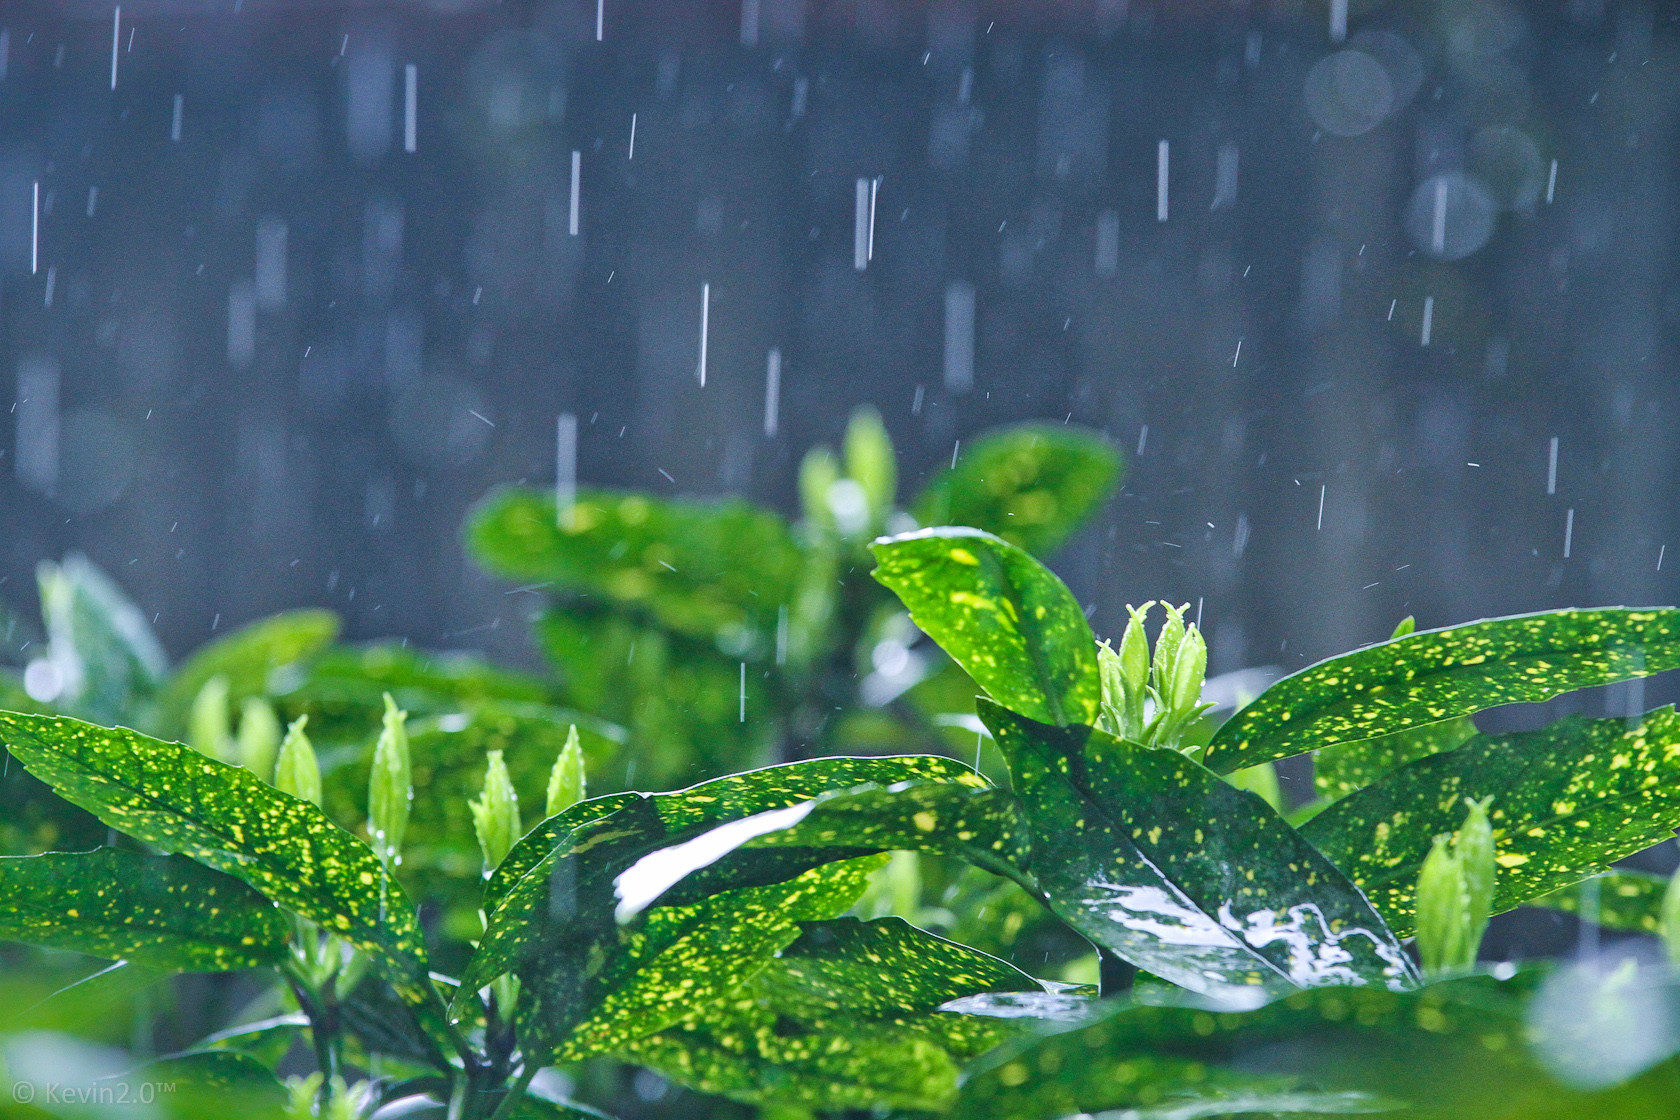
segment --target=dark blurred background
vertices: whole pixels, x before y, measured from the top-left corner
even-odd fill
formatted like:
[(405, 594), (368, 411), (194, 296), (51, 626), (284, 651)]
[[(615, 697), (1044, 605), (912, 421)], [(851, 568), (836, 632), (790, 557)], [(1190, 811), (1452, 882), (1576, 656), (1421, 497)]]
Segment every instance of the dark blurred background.
[[(355, 4), (237, 0), (7, 1), (0, 11), (0, 360), (17, 397), (0, 443), (0, 596), (32, 617), (34, 563), (83, 549), (137, 597), (176, 657), (220, 630), (287, 605), (331, 606), (351, 633), (529, 658), (519, 599), (473, 569), (459, 543), (464, 510), (496, 482), (554, 480), (556, 415), (577, 414), (581, 479), (666, 493), (740, 493), (791, 510), (797, 459), (864, 401), (878, 405), (901, 451), (907, 490), (985, 426), (1020, 418), (1068, 419), (1106, 431), (1131, 460), (1124, 493), (1057, 564), (1111, 634), (1127, 601), (1160, 596), (1197, 604), (1220, 671), (1269, 662), (1288, 667), (1383, 636), (1408, 612), (1424, 626), (1555, 605), (1673, 602), (1680, 564), (1672, 491), (1680, 278), (1674, 258), (1680, 6), (1642, 2), (1183, 0), (641, 0)], [(764, 387), (770, 350), (781, 355), (780, 408), (767, 436)], [(703, 303), (707, 301), (706, 385), (697, 383)]]

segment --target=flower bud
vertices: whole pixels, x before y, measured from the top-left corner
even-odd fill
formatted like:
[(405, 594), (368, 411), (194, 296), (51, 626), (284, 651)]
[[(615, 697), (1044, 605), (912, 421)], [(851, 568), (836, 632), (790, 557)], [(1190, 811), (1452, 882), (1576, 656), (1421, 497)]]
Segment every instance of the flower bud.
[(290, 725), (280, 746), (272, 783), (281, 791), (317, 805), (321, 804), (321, 777), (315, 753), (304, 731), (308, 716), (302, 715)]
[(831, 451), (825, 447), (816, 447), (807, 452), (801, 462), (798, 481), (803, 517), (808, 524), (814, 527), (833, 530), (834, 518), (829, 502), (830, 489), (840, 478), (839, 464)]
[(1421, 870), (1417, 898), (1417, 943), (1426, 973), (1437, 979), (1473, 968), (1490, 915), (1496, 877), (1492, 828), (1486, 811), (1491, 797), (1479, 802), (1469, 801), (1465, 823), (1452, 838), (1438, 837)]
[(266, 781), (273, 775), (277, 754), (282, 738), (282, 729), (278, 717), (268, 702), (259, 696), (249, 696), (243, 701), (237, 741), (237, 751), (240, 763), (257, 776)]
[(1166, 704), (1175, 715), (1187, 719), (1200, 704), (1207, 663), (1207, 644), (1196, 626), (1188, 626), (1179, 642), (1173, 661), (1172, 677), (1166, 688)]
[(389, 863), (397, 860), (408, 822), (412, 797), (411, 761), (405, 722), (407, 713), (398, 709), (390, 693), (385, 693), (383, 726), (375, 748), (369, 784), (369, 828), (377, 853)]
[(1097, 649), (1100, 689), (1100, 727), (1117, 737), (1125, 738), (1126, 707), (1120, 657), (1106, 641), (1098, 641)]
[(1122, 689), (1124, 720), (1120, 733), (1120, 737), (1139, 742), (1143, 736), (1150, 669), (1150, 652), (1146, 629), (1148, 614), (1156, 603), (1149, 601), (1139, 607), (1127, 606), (1129, 619), (1121, 640), (1118, 658), (1119, 664), (1118, 679)]
[(1425, 972), (1432, 978), (1450, 975), (1468, 966), (1466, 946), (1469, 922), (1469, 893), (1461, 861), (1451, 849), (1447, 836), (1435, 838), (1434, 844), (1421, 869), (1416, 900), (1417, 945)]
[(1163, 603), (1167, 616), (1157, 636), (1153, 661), (1153, 681), (1158, 702), (1165, 705), (1170, 694), (1175, 671), (1178, 650), (1185, 634), (1183, 613), (1188, 604), (1176, 608)]
[(227, 677), (217, 674), (206, 681), (194, 698), (188, 718), (188, 742), (194, 749), (207, 756), (226, 762), (236, 761), (228, 714), (229, 686)]
[(570, 728), (566, 742), (552, 768), (547, 787), (546, 816), (554, 816), (586, 797), (586, 778), (584, 760), (576, 724)]
[(522, 833), (517, 795), (513, 787), (501, 750), (490, 750), (488, 756), (484, 783), (480, 797), (469, 802), (475, 831), (483, 854), (485, 874), (489, 874), (503, 859)]
[(1415, 632), (1416, 626), (1415, 616), (1408, 615), (1397, 624), (1389, 640), (1393, 640), (1410, 635)]
[(844, 437), (843, 455), (846, 474), (861, 486), (867, 501), (869, 525), (876, 528), (883, 526), (895, 503), (897, 482), (895, 454), (892, 443), (878, 411), (863, 405), (853, 412)]

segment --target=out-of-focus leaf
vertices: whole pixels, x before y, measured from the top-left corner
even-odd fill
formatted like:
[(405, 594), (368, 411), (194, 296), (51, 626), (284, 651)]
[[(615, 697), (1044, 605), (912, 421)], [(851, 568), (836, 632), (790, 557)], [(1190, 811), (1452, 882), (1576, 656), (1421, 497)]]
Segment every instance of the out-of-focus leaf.
[(672, 631), (715, 642), (728, 654), (755, 658), (770, 652), (778, 607), (788, 602), (799, 568), (799, 553), (788, 526), (778, 516), (741, 501), (708, 502), (658, 499), (646, 495), (585, 489), (563, 516), (558, 516), (552, 493), (510, 488), (493, 493), (471, 514), (468, 541), (477, 558), (492, 570), (509, 578), (585, 592), (624, 606), (638, 608)]
[[(167, 1120), (215, 1120), (235, 1115), (245, 1120), (283, 1120), (290, 1095), (267, 1067), (250, 1055), (231, 1050), (213, 1050), (160, 1059), (144, 1064), (120, 1077), (91, 1084), (87, 1101), (116, 1101)], [(71, 1087), (66, 1085), (60, 1093), (68, 1096)]]
[(1499, 705), (1543, 701), (1568, 691), (1641, 677), (1680, 666), (1680, 609), (1563, 610), (1483, 620), (1445, 629), (1415, 633), (1326, 660), (1283, 679), (1230, 719), (1216, 733), (1206, 757), (1207, 765), (1222, 773), (1320, 748), (1439, 723)]
[(566, 703), (624, 726), (639, 780), (654, 785), (681, 785), (705, 774), (739, 770), (771, 760), (781, 719), (762, 666), (747, 665), (746, 720), (740, 719), (740, 659), (722, 654), (714, 644), (672, 633), (604, 607), (576, 602), (545, 612), (535, 626), (538, 641), (563, 680)]
[(1303, 826), (1302, 833), (1357, 883), (1402, 937), (1412, 931), (1415, 892), (1420, 868), (1436, 836), (1453, 832), (1463, 822), (1465, 799), (1492, 798), (1489, 816), (1494, 828), (1497, 876), (1492, 912), (1502, 912), (1609, 867), (1612, 862), (1670, 837), (1680, 821), (1680, 718), (1671, 707), (1652, 711), (1631, 727), (1628, 720), (1569, 717), (1539, 731), (1477, 736), (1456, 750), (1414, 761), (1330, 807)]
[(0, 858), (0, 937), (178, 971), (222, 971), (273, 965), (284, 959), (290, 936), (289, 922), (273, 904), (239, 880), (180, 856), (156, 857), (102, 847), (91, 852)]
[(141, 611), (113, 581), (81, 554), (72, 553), (60, 564), (42, 560), (37, 572), (50, 658), (60, 684), (56, 705), (95, 720), (112, 722), (129, 716), (136, 701), (150, 697), (167, 673), (167, 657)]
[(1048, 724), (1095, 723), (1101, 692), (1094, 637), (1076, 600), (1061, 581), (1028, 553), (988, 533), (966, 528), (935, 528), (878, 540), (871, 547), (878, 563), (874, 576), (902, 599), (916, 625), (932, 637), (996, 702), (1029, 718)]
[(212, 677), (220, 676), (227, 680), (230, 704), (239, 705), (246, 697), (288, 692), (299, 685), (307, 660), (327, 648), (337, 636), (340, 621), (332, 612), (323, 610), (295, 610), (263, 618), (200, 648), (182, 664), (161, 690), (157, 702), (157, 725), (166, 736), (182, 735), (193, 700)]
[(1228, 992), (1232, 988), (1272, 992), (1329, 984), (1411, 985), (1417, 977), (1398, 941), (1352, 883), (1257, 796), (1233, 787), (1178, 751), (1140, 747), (1087, 727), (1057, 728), (1033, 722), (982, 699), (979, 710), (1008, 760), (1032, 840), (1034, 874), (1052, 909), (1080, 933), (1156, 976), (1196, 991)]
[(1370, 739), (1357, 740), (1321, 748), (1314, 753), (1314, 783), (1318, 796), (1329, 801), (1339, 800), (1409, 762), (1458, 747), (1477, 733), (1474, 723), (1466, 716)]
[(1085, 1113), (1211, 1118), (1260, 1111), (1269, 1114), (1344, 1114), (1368, 1111), (1437, 1120), (1576, 1120), (1584, 1116), (1652, 1120), (1673, 1115), (1675, 1070), (1672, 1062), (1603, 1092), (1574, 1089), (1552, 1074), (1527, 1045), (1530, 1029), (1525, 1007), (1540, 975), (1524, 974), (1504, 984), (1481, 975), (1399, 994), (1374, 987), (1301, 991), (1253, 1012), (1215, 1011), (1174, 999), (1150, 1005), (1113, 1001), (1088, 1024), (1004, 1046), (968, 1079), (951, 1114), (955, 1120), (1044, 1120)]
[(1110, 496), (1121, 474), (1121, 459), (1115, 448), (1095, 432), (1062, 425), (1026, 424), (990, 432), (963, 448), (958, 463), (937, 473), (914, 503), (911, 511), (922, 525), (964, 525), (986, 530), (1041, 557), (1051, 553)]
[(828, 1110), (874, 1108), (938, 1109), (954, 1094), (958, 1066), (1021, 1030), (1017, 1023), (938, 1010), (950, 1001), (990, 994), (1042, 992), (1037, 982), (1007, 964), (890, 918), (867, 923), (851, 919), (808, 924), (800, 936), (748, 983), (721, 1001), (692, 1009), (679, 1023), (625, 1047), (624, 1056), (694, 1088), (744, 1101)]
[(0, 741), (33, 773), (71, 801), (89, 810), (111, 827), (169, 852), (178, 852), (243, 881), (273, 901), (316, 922), (379, 960), (405, 1000), (424, 1014), (437, 1002), (428, 977), (423, 939), (414, 907), (367, 846), (331, 822), (318, 807), (277, 791), (242, 768), (219, 763), (181, 745), (162, 742), (124, 728), (106, 729), (66, 718), (0, 713)]
[(1601, 928), (1620, 931), (1655, 934), (1660, 933), (1662, 902), (1670, 880), (1668, 876), (1626, 869), (1617, 869), (1588, 878), (1526, 901), (1524, 905), (1552, 909), (1576, 915)]

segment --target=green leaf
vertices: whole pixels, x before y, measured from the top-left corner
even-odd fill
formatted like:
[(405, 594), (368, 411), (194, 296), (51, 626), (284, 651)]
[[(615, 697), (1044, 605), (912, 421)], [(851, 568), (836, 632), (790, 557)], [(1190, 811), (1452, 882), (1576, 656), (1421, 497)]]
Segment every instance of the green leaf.
[(774, 514), (740, 501), (665, 501), (642, 494), (583, 489), (561, 525), (551, 492), (508, 488), (491, 495), (471, 514), (467, 541), (476, 557), (491, 570), (508, 578), (555, 585), (556, 589), (583, 591), (620, 605), (644, 610), (661, 625), (682, 634), (713, 641), (732, 655), (759, 657), (771, 653), (778, 606), (787, 602), (799, 568), (799, 552), (787, 524)]
[(1358, 883), (1398, 934), (1411, 933), (1417, 877), (1435, 836), (1455, 831), (1464, 818), (1464, 800), (1490, 797), (1498, 874), (1492, 912), (1499, 913), (1605, 869), (1615, 861), (1670, 837), (1680, 821), (1680, 719), (1671, 708), (1662, 708), (1637, 721), (1569, 717), (1539, 731), (1477, 736), (1455, 750), (1417, 760), (1328, 808), (1304, 826), (1301, 833)]
[(290, 935), (289, 922), (273, 904), (238, 880), (180, 856), (156, 857), (103, 847), (91, 852), (0, 858), (0, 938), (177, 971), (225, 971), (277, 964), (284, 959)]
[(208, 681), (220, 675), (228, 682), (230, 702), (238, 706), (245, 698), (288, 692), (297, 687), (308, 660), (328, 647), (338, 635), (339, 621), (336, 615), (326, 610), (297, 610), (274, 615), (247, 625), (198, 649), (173, 675), (158, 695), (158, 725), (167, 735), (183, 735), (193, 700)]
[(518, 968), (524, 994), (518, 1017), (521, 1048), (547, 1062), (572, 1060), (619, 1050), (680, 1020), (690, 1005), (719, 999), (755, 974), (798, 936), (801, 923), (837, 917), (860, 898), (881, 856), (822, 865), (781, 883), (719, 893), (693, 904), (655, 907), (612, 938), (575, 939), (565, 922), (541, 921), (549, 935)]
[(1552, 909), (1576, 915), (1600, 928), (1619, 931), (1655, 934), (1660, 933), (1663, 901), (1670, 880), (1668, 876), (1626, 869), (1618, 869), (1588, 878), (1526, 901), (1523, 905)]
[[(532, 871), (563, 856), (568, 846), (584, 839), (573, 834), (586, 824), (612, 816), (626, 807), (646, 802), (658, 823), (639, 835), (640, 845), (613, 874), (623, 871), (642, 856), (698, 834), (717, 824), (799, 804), (827, 793), (864, 786), (916, 781), (967, 781), (974, 773), (963, 764), (938, 756), (903, 756), (876, 758), (826, 758), (767, 767), (704, 782), (684, 790), (660, 794), (622, 793), (581, 802), (535, 826), (518, 842), (486, 882), (483, 910), (493, 918), (516, 883), (537, 897), (541, 892), (536, 882), (523, 882)], [(482, 977), (486, 983), (494, 973)]]
[(179, 744), (166, 743), (123, 728), (105, 729), (71, 719), (0, 712), (0, 740), (23, 765), (69, 800), (95, 814), (109, 826), (166, 851), (180, 853), (241, 880), (281, 906), (301, 914), (374, 957), (409, 1004), (421, 1007), (435, 1000), (429, 983), (423, 941), (414, 908), (368, 847), (330, 821), (317, 806), (283, 794), (240, 767), (220, 763)]
[(1386, 774), (1416, 759), (1456, 748), (1476, 734), (1475, 725), (1467, 716), (1374, 738), (1353, 741), (1320, 748), (1314, 754), (1314, 781), (1317, 794), (1328, 801), (1338, 800), (1374, 782)]
[(1499, 705), (1543, 701), (1568, 691), (1641, 677), (1680, 666), (1680, 611), (1610, 609), (1566, 610), (1483, 620), (1451, 628), (1411, 634), (1327, 660), (1280, 680), (1223, 725), (1215, 735), (1205, 761), (1221, 773), (1321, 748), (1438, 723)]
[(993, 698), (1006, 707), (1039, 722), (1059, 725), (1096, 722), (1101, 693), (1094, 636), (1076, 600), (1061, 581), (1028, 553), (988, 533), (968, 528), (935, 528), (879, 540), (870, 546), (879, 564), (873, 575), (902, 599), (917, 626), (932, 637)]
[(1237, 789), (1177, 751), (1140, 747), (1091, 728), (1056, 728), (1034, 723), (983, 699), (978, 708), (1008, 761), (1031, 834), (1034, 874), (1051, 908), (1081, 934), (1154, 975), (1195, 991), (1225, 992), (1234, 987), (1271, 992), (1329, 984), (1411, 984), (1416, 975), (1397, 940), (1351, 882), (1256, 795)]
[[(1078, 1114), (1131, 1115), (1157, 1120), (1245, 1115), (1379, 1114), (1446, 1120), (1578, 1120), (1583, 1117), (1654, 1120), (1674, 1115), (1676, 1066), (1672, 1060), (1603, 1092), (1572, 1088), (1553, 1075), (1531, 1047), (1528, 1003), (1544, 973), (1528, 972), (1504, 983), (1480, 975), (1403, 993), (1372, 987), (1302, 991), (1253, 1011), (1216, 1011), (1167, 995), (1153, 1002), (1105, 1001), (1091, 1022), (1002, 1046), (970, 1075), (949, 1115), (954, 1120), (1045, 1120)], [(1667, 1006), (1673, 993), (1652, 994)]]
[(812, 923), (750, 982), (721, 1001), (693, 1008), (678, 1024), (626, 1046), (623, 1056), (698, 1090), (748, 1102), (828, 1110), (875, 1108), (931, 1109), (945, 1105), (955, 1090), (958, 1066), (1020, 1031), (1020, 1026), (998, 1019), (939, 1010), (949, 1002), (996, 993), (1042, 992), (1037, 982), (1005, 963), (890, 918), (867, 923), (852, 919)]
[(1112, 492), (1122, 471), (1119, 453), (1105, 440), (1089, 430), (1061, 425), (1028, 424), (992, 431), (964, 448), (956, 465), (940, 471), (916, 500), (911, 511), (922, 525), (965, 525), (988, 531), (1040, 557), (1050, 554), (1090, 516)]
[(111, 579), (80, 553), (69, 554), (61, 565), (44, 560), (36, 568), (51, 660), (61, 683), (56, 705), (94, 719), (113, 721), (129, 715), (136, 701), (151, 696), (167, 671), (167, 658), (144, 615)]

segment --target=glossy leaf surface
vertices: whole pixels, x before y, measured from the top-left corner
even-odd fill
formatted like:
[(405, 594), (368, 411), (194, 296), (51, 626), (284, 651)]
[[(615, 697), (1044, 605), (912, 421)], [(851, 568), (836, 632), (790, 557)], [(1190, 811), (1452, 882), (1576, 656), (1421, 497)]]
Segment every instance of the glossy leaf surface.
[(1500, 705), (1543, 701), (1568, 691), (1649, 675), (1680, 666), (1680, 611), (1669, 609), (1635, 610), (1615, 609), (1567, 610), (1484, 620), (1446, 629), (1415, 633), (1326, 660), (1279, 681), (1217, 730), (1205, 762), (1222, 773), (1320, 748), (1437, 723)]
[(624, 1056), (691, 1087), (744, 1101), (829, 1110), (852, 1108), (939, 1108), (954, 1094), (959, 1065), (1021, 1031), (1023, 1024), (939, 1010), (947, 1002), (994, 993), (1040, 993), (1037, 982), (1005, 963), (924, 932), (896, 918), (870, 922), (842, 919), (805, 925), (802, 934), (748, 984), (721, 1001), (696, 1008), (676, 1025), (625, 1048)]
[(964, 525), (986, 530), (1040, 557), (1050, 554), (1088, 518), (1112, 492), (1121, 474), (1121, 458), (1113, 446), (1094, 432), (1062, 425), (1025, 424), (988, 433), (964, 448), (956, 464), (937, 473), (915, 501), (912, 511), (922, 525)]
[(380, 862), (364, 844), (334, 824), (316, 806), (278, 792), (246, 770), (214, 761), (180, 744), (166, 743), (123, 728), (106, 729), (66, 718), (0, 713), (0, 741), (37, 777), (114, 828), (167, 851), (178, 852), (242, 880), (271, 900), (312, 920), (379, 959), (406, 1000), (419, 1004), (431, 998), (423, 945), (415, 911), (398, 884), (387, 880)]
[(1172, 999), (1154, 1006), (1114, 1001), (1090, 1024), (1005, 1046), (968, 1080), (951, 1114), (954, 1120), (1047, 1120), (1079, 1114), (1204, 1117), (1250, 1114), (1346, 1114), (1366, 1111), (1435, 1120), (1573, 1120), (1591, 1115), (1646, 1120), (1672, 1115), (1672, 1061), (1606, 1091), (1575, 1090), (1552, 1074), (1528, 1046), (1531, 1030), (1525, 1005), (1540, 976), (1521, 975), (1503, 984), (1481, 975), (1399, 994), (1374, 987), (1298, 992), (1263, 1008), (1245, 1012), (1216, 1012)]
[(1089, 728), (1058, 729), (1031, 722), (982, 699), (979, 709), (1009, 762), (1032, 839), (1034, 873), (1052, 908), (1080, 933), (1154, 975), (1199, 992), (1249, 987), (1272, 992), (1326, 984), (1411, 984), (1416, 977), (1397, 940), (1351, 882), (1257, 796), (1235, 788), (1179, 752), (1135, 746)]
[(0, 938), (177, 971), (225, 971), (276, 964), (285, 957), (291, 931), (285, 916), (268, 900), (237, 879), (180, 856), (150, 856), (109, 848), (86, 852), (0, 858)]
[(1410, 934), (1418, 873), (1436, 835), (1451, 833), (1464, 821), (1464, 799), (1493, 798), (1489, 814), (1495, 833), (1497, 878), (1492, 911), (1497, 913), (1606, 869), (1612, 862), (1670, 837), (1680, 821), (1680, 716), (1667, 707), (1649, 713), (1631, 729), (1626, 720), (1569, 717), (1539, 731), (1476, 737), (1456, 750), (1417, 760), (1334, 805), (1303, 826), (1302, 833), (1359, 884), (1398, 933)]
[(1058, 725), (1095, 723), (1101, 696), (1094, 636), (1076, 599), (1053, 573), (1023, 550), (987, 533), (967, 528), (935, 528), (879, 540), (871, 546), (878, 565), (873, 575), (902, 599), (916, 625), (928, 634), (999, 704), (1039, 722)]

